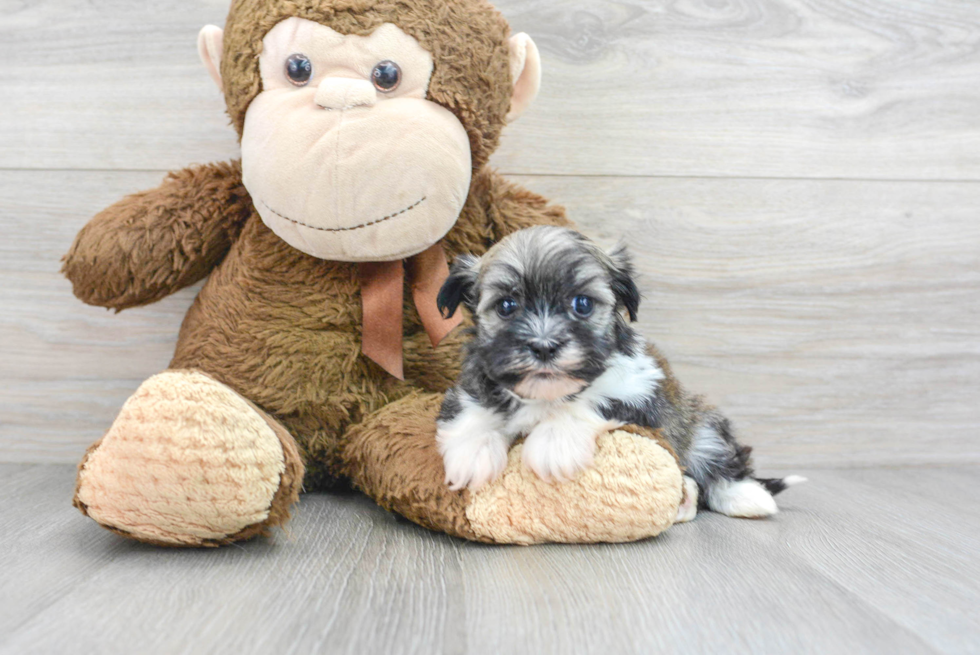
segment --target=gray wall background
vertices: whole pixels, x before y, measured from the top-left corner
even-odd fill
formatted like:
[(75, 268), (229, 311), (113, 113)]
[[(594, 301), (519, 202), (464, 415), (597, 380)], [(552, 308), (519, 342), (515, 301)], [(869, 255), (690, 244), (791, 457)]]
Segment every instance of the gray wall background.
[[(641, 327), (671, 358), (682, 381), (725, 409), (764, 467), (977, 463), (980, 455), (980, 3), (954, 0), (719, 0), (607, 1), (499, 0), (515, 31), (529, 32), (543, 51), (545, 84), (538, 102), (507, 132), (495, 166), (564, 205), (587, 233), (606, 243), (627, 237), (642, 271)], [(125, 194), (158, 184), (167, 169), (238, 156), (219, 94), (196, 57), (196, 33), (205, 23), (223, 24), (227, 1), (0, 0), (0, 328), (0, 461), (72, 462), (105, 431), (128, 394), (169, 361), (181, 319), (197, 289), (188, 289), (153, 306), (115, 314), (80, 304), (58, 272), (59, 259), (88, 217)]]

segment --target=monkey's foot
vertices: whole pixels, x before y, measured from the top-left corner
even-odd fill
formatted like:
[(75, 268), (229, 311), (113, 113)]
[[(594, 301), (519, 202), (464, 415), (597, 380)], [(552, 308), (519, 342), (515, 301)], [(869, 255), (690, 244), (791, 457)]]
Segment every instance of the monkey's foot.
[(675, 522), (682, 496), (682, 476), (674, 455), (656, 441), (627, 430), (621, 429), (600, 435), (597, 440), (593, 465), (566, 482), (556, 483), (543, 480), (522, 464), (522, 443), (511, 449), (507, 468), (499, 478), (470, 495), (465, 514), (472, 528), (482, 540), (522, 544), (549, 542), (579, 543), (632, 541), (657, 535)]
[(284, 427), (232, 390), (199, 371), (170, 370), (150, 378), (128, 399), (107, 434), (87, 451), (79, 467), (73, 504), (105, 528), (140, 541), (169, 546), (217, 546), (261, 534), (289, 520), (289, 507), (296, 502), (304, 471), (295, 443)]
[(497, 478), (476, 490), (452, 490), (445, 482), (445, 467), (434, 436), (442, 396), (417, 394), (392, 402), (349, 430), (347, 456), (350, 478), (381, 505), (424, 526), (476, 541), (521, 544), (552, 542), (625, 542), (655, 536), (673, 524), (682, 498), (682, 475), (674, 455), (656, 433), (629, 425), (598, 437), (593, 465), (564, 483), (548, 483), (522, 464), (522, 443), (511, 448), (505, 469)]

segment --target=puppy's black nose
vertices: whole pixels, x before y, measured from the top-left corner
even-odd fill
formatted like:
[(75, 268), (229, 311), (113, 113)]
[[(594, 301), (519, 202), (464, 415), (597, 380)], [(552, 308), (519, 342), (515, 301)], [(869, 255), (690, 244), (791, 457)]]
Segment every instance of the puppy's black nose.
[(538, 341), (534, 342), (530, 342), (528, 346), (536, 359), (542, 362), (547, 362), (552, 359), (560, 348), (560, 344), (553, 341)]

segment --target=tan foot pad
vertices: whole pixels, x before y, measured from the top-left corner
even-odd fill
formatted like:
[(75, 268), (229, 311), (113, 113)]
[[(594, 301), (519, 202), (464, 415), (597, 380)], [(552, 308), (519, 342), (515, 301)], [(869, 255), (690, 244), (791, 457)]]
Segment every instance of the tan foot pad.
[(126, 403), (107, 434), (89, 452), (80, 467), (74, 504), (101, 525), (144, 541), (173, 545), (213, 545), (239, 538), (244, 530), (267, 521), (287, 466), (283, 443), (262, 413), (230, 388), (196, 371), (168, 371), (146, 380)]
[(674, 523), (682, 496), (682, 475), (674, 456), (654, 440), (620, 430), (598, 437), (594, 467), (582, 472), (573, 480), (562, 483), (546, 483), (524, 466), (521, 460), (522, 443), (511, 449), (507, 468), (499, 478), (471, 494), (465, 515), (479, 538), (496, 542), (527, 544), (550, 542), (580, 543), (593, 542), (627, 542), (657, 535)]

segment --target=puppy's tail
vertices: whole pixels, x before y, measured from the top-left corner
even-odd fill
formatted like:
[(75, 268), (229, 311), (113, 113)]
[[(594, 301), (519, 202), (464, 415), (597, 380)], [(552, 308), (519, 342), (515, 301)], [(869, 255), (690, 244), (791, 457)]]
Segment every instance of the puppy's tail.
[(755, 478), (770, 494), (774, 496), (792, 486), (806, 482), (807, 478), (796, 475), (792, 475), (782, 478)]

